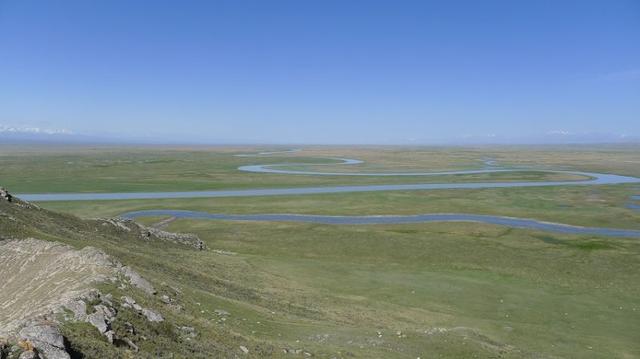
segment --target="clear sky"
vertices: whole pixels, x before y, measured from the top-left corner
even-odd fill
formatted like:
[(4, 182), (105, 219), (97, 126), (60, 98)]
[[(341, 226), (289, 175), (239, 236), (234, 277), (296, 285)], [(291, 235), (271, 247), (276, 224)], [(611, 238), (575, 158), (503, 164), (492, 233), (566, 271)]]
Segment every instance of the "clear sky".
[(575, 134), (608, 134), (640, 137), (640, 0), (624, 0), (384, 1), (330, 0), (182, 1), (88, 0), (63, 1), (0, 0), (0, 126), (35, 127), (53, 130), (67, 129), (79, 134), (142, 137), (171, 141), (306, 143), (414, 143), (499, 138), (521, 139), (536, 136)]

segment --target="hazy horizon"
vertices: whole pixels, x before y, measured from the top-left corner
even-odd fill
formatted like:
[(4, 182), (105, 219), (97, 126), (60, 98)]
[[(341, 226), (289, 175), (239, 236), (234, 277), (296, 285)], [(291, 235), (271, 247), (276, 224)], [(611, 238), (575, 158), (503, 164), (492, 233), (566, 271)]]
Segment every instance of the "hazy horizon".
[(640, 142), (640, 3), (633, 1), (570, 1), (559, 3), (496, 1), (481, 2), (372, 1), (365, 4), (339, 2), (257, 1), (242, 2), (204, 1), (148, 3), (121, 1), (102, 2), (62, 1), (58, 2), (6, 1), (0, 4), (0, 141), (39, 141), (225, 144), (466, 144), (593, 143)]

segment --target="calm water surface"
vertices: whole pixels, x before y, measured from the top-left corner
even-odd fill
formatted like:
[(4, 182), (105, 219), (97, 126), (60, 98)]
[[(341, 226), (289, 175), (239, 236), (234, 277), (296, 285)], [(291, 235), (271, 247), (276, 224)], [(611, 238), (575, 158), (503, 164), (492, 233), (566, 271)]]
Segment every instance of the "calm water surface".
[(563, 224), (546, 222), (529, 219), (485, 215), (465, 214), (429, 214), (398, 216), (333, 216), (286, 214), (258, 214), (248, 215), (216, 214), (198, 211), (176, 210), (146, 210), (125, 213), (120, 216), (124, 218), (133, 219), (140, 217), (155, 216), (167, 216), (181, 218), (212, 220), (250, 221), (291, 222), (313, 223), (335, 225), (355, 225), (420, 223), (435, 222), (478, 222), (524, 229), (532, 229), (559, 233), (636, 238), (640, 238), (640, 230), (574, 226)]

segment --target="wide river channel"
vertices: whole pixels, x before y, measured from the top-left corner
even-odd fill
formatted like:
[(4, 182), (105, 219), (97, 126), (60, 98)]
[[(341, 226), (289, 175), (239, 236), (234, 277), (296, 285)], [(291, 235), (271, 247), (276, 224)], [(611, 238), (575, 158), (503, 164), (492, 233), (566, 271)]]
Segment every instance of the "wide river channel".
[[(527, 171), (560, 173), (583, 176), (585, 180), (548, 181), (454, 183), (450, 182), (440, 183), (330, 186), (322, 187), (261, 188), (254, 189), (168, 192), (75, 193), (16, 194), (20, 198), (30, 201), (40, 202), (47, 201), (80, 201), (191, 198), (249, 197), (258, 196), (277, 196), (380, 191), (396, 191), (458, 189), (477, 189), (564, 186), (586, 186), (640, 183), (640, 178), (611, 174), (575, 171), (561, 171), (532, 169), (508, 169), (495, 167), (473, 170), (435, 172), (388, 172), (380, 173), (358, 172), (334, 172), (308, 171), (287, 169), (282, 167), (309, 165), (304, 163), (289, 163), (285, 164), (252, 165), (238, 167), (239, 171), (286, 175), (329, 176), (432, 176), (506, 172), (523, 172)], [(261, 214), (249, 215), (215, 214), (203, 212), (176, 210), (148, 210), (124, 213), (120, 216), (127, 218), (133, 218), (145, 216), (169, 216), (179, 218), (246, 221), (277, 221), (317, 223), (339, 225), (392, 224), (454, 221), (479, 222), (507, 226), (517, 228), (532, 229), (562, 233), (604, 236), (627, 237), (640, 237), (640, 230), (574, 226), (557, 223), (544, 222), (531, 219), (457, 213), (435, 214), (368, 216), (333, 216), (282, 214)], [(355, 159), (333, 158), (337, 163), (321, 165), (356, 165), (364, 162)], [(237, 155), (242, 157), (270, 155), (280, 152), (264, 152), (257, 155)], [(291, 150), (286, 152), (296, 152), (300, 150)]]

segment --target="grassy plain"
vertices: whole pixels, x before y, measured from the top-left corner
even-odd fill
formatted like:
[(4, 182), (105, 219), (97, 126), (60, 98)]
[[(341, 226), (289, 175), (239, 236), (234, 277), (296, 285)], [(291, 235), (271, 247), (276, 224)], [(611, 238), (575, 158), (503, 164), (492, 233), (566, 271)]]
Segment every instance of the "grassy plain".
[[(181, 290), (189, 323), (203, 333), (233, 333), (250, 340), (252, 352), (257, 353), (261, 346), (276, 347), (270, 356), (281, 356), (283, 348), (308, 351), (317, 357), (408, 358), (521, 358), (560, 357), (605, 358), (638, 356), (637, 335), (640, 325), (638, 298), (640, 294), (640, 273), (637, 261), (640, 243), (631, 240), (555, 235), (474, 224), (393, 225), (377, 226), (324, 226), (304, 224), (242, 223), (177, 220), (169, 226), (170, 230), (195, 232), (206, 241), (209, 251), (197, 252), (177, 247), (143, 243), (124, 243), (102, 244), (107, 250), (157, 283), (163, 283)], [(215, 309), (232, 313), (223, 323)]]
[[(300, 349), (319, 357), (420, 358), (631, 358), (640, 356), (640, 261), (639, 240), (564, 235), (471, 223), (442, 223), (399, 225), (343, 226), (282, 223), (175, 220), (168, 225), (168, 230), (198, 233), (210, 250), (198, 252), (171, 245), (161, 246), (150, 243), (92, 243), (130, 264), (155, 283), (163, 283), (181, 289), (188, 318), (201, 332), (216, 338), (222, 335), (249, 339), (251, 355), (296, 357), (282, 352), (281, 348)], [(62, 150), (44, 155), (30, 148), (2, 151), (0, 183), (15, 192), (144, 191), (375, 183), (426, 182), (426, 178), (366, 178), (295, 176), (238, 173), (234, 168), (243, 164), (309, 161), (314, 156), (359, 158), (365, 160), (364, 170), (436, 170), (481, 168), (483, 157), (491, 157), (504, 165), (608, 172), (640, 176), (640, 147), (596, 147), (568, 147), (414, 148), (338, 148), (316, 147), (281, 157), (234, 157), (235, 153), (258, 151), (254, 148), (180, 149), (154, 148)], [(631, 195), (640, 193), (639, 185), (391, 192), (272, 197), (88, 202), (46, 202), (44, 207), (85, 217), (112, 216), (130, 210), (168, 208), (230, 213), (401, 214), (457, 212), (525, 217), (577, 225), (640, 228), (640, 212), (626, 207)], [(214, 309), (223, 309), (231, 313), (227, 321), (221, 321)], [(322, 170), (348, 170), (350, 166), (322, 166)], [(163, 218), (148, 218), (143, 221), (151, 224)]]
[(216, 189), (230, 189), (353, 184), (498, 181), (580, 179), (573, 176), (540, 172), (506, 173), (427, 177), (416, 176), (400, 177), (290, 176), (240, 172), (236, 168), (242, 165), (272, 163), (337, 163), (325, 157), (350, 157), (364, 160), (365, 164), (345, 166), (322, 166), (314, 168), (329, 171), (434, 171), (484, 168), (483, 158), (494, 158), (502, 166), (547, 169), (578, 169), (590, 171), (616, 172), (620, 174), (640, 176), (640, 163), (637, 147), (594, 150), (568, 147), (563, 152), (545, 148), (461, 148), (457, 149), (445, 148), (410, 149), (393, 147), (371, 148), (342, 148), (314, 147), (284, 156), (238, 157), (233, 154), (258, 152), (261, 148), (235, 147), (168, 148), (162, 147), (46, 147), (38, 148), (4, 145), (0, 149), (0, 160), (3, 166), (0, 178), (4, 186), (12, 189), (15, 193), (177, 191)]

